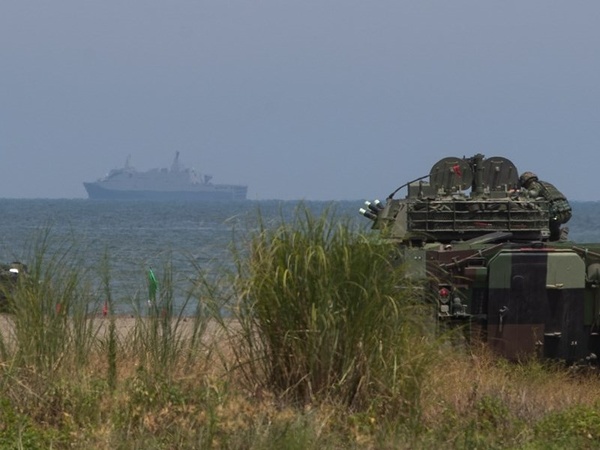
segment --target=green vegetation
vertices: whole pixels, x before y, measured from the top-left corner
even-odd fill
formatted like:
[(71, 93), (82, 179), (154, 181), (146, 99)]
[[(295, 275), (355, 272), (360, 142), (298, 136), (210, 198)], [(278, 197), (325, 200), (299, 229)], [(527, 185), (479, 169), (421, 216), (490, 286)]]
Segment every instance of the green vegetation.
[(238, 273), (234, 284), (238, 307), (234, 313), (242, 328), (243, 348), (251, 351), (245, 368), (249, 383), (301, 404), (329, 401), (355, 409), (366, 410), (380, 407), (401, 416), (418, 414), (420, 389), (429, 359), (425, 341), (417, 342), (423, 331), (419, 312), (409, 289), (399, 290), (398, 286), (404, 283), (402, 271), (392, 264), (393, 248), (351, 231), (347, 224), (337, 222), (328, 211), (316, 219), (307, 211), (302, 211), (292, 226), (284, 224), (274, 230), (263, 228), (253, 237), (248, 258), (238, 258)]
[[(466, 351), (439, 340), (432, 334), (430, 318), (399, 266), (393, 265), (394, 248), (340, 221), (330, 209), (317, 218), (301, 206), (294, 217), (274, 226), (262, 225), (234, 250), (235, 267), (223, 270), (218, 278), (207, 278), (199, 268), (196, 278), (185, 284), (177, 279), (169, 262), (154, 270), (157, 282), (156, 295), (148, 308), (146, 291), (128, 300), (138, 312), (129, 317), (114, 316), (109, 254), (98, 267), (87, 269), (76, 245), (55, 245), (47, 231), (33, 244), (28, 273), (10, 293), (11, 314), (0, 316), (0, 448), (241, 448), (245, 449), (448, 448), (598, 448), (600, 444), (600, 381), (595, 372), (575, 372), (559, 365), (531, 361), (517, 366), (490, 356), (484, 347)], [(195, 304), (196, 315), (182, 314)]]

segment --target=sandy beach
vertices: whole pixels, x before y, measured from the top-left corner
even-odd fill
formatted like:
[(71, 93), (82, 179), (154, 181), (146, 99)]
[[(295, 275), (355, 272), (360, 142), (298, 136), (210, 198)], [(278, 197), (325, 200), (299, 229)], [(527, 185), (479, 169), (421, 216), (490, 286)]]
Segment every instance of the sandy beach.
[[(128, 315), (114, 316), (115, 323), (115, 327), (119, 340), (125, 338), (135, 331), (136, 325), (140, 321), (149, 321), (149, 318), (140, 318)], [(172, 318), (172, 327), (177, 329), (177, 333), (183, 338), (191, 336), (194, 330), (195, 322), (194, 318), (188, 317), (184, 317), (180, 319)], [(110, 317), (99, 316), (90, 318), (90, 322), (91, 330), (96, 334), (98, 339), (104, 339), (108, 334), (110, 322)], [(13, 317), (9, 314), (0, 314), (0, 334), (5, 342), (9, 342), (14, 338), (15, 328)], [(204, 333), (204, 339), (209, 336), (213, 339), (224, 335), (225, 331), (216, 321), (210, 321)], [(230, 325), (227, 329), (230, 331), (236, 328)]]

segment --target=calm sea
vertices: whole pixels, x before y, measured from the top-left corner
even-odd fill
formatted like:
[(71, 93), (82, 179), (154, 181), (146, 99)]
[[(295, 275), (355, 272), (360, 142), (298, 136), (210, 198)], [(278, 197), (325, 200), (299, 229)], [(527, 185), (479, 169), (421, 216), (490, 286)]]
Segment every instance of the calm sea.
[[(35, 245), (45, 233), (50, 234), (48, 256), (55, 256), (68, 250), (74, 261), (83, 261), (85, 268), (99, 275), (98, 268), (106, 254), (110, 263), (111, 291), (118, 304), (118, 312), (132, 312), (132, 299), (145, 299), (147, 295), (147, 271), (151, 266), (159, 280), (168, 264), (172, 265), (175, 281), (189, 280), (199, 269), (206, 273), (216, 273), (232, 263), (231, 244), (243, 244), (249, 232), (256, 230), (259, 216), (267, 226), (274, 226), (292, 218), (299, 202), (253, 201), (232, 203), (148, 202), (122, 201), (116, 202), (81, 199), (73, 200), (22, 200), (0, 199), (0, 262), (22, 261), (28, 265), (36, 252)], [(571, 230), (570, 238), (578, 242), (600, 242), (600, 202), (573, 203), (573, 217), (568, 224)], [(317, 215), (327, 208), (333, 208), (336, 218), (348, 219), (364, 230), (368, 230), (371, 222), (358, 214), (358, 208), (363, 206), (362, 201), (344, 201), (340, 202), (302, 202), (305, 206)]]
[[(150, 202), (121, 201), (116, 202), (81, 199), (71, 200), (26, 200), (0, 199), (0, 262), (22, 261), (29, 264), (36, 252), (35, 247), (44, 234), (48, 234), (48, 256), (55, 256), (66, 251), (77, 261), (81, 260), (92, 273), (98, 269), (106, 254), (110, 263), (111, 288), (118, 304), (118, 312), (126, 313), (132, 310), (132, 298), (145, 298), (147, 290), (146, 279), (148, 268), (152, 267), (158, 279), (162, 276), (167, 264), (172, 265), (174, 278), (183, 280), (194, 276), (198, 267), (207, 272), (221, 270), (232, 263), (231, 244), (242, 244), (248, 233), (256, 229), (259, 216), (265, 224), (275, 225), (291, 217), (299, 202), (253, 201), (230, 203)], [(371, 222), (357, 214), (362, 201), (339, 202), (302, 202), (317, 215), (326, 208), (333, 208), (337, 217), (349, 218), (367, 229)]]

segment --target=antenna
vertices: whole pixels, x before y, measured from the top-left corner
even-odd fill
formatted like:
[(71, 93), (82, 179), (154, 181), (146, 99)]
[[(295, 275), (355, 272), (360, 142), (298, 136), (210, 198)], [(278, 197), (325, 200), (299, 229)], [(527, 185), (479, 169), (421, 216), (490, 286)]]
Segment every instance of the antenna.
[(179, 156), (180, 152), (178, 151), (176, 151), (175, 157), (171, 167), (171, 171), (174, 172), (180, 171), (179, 170)]

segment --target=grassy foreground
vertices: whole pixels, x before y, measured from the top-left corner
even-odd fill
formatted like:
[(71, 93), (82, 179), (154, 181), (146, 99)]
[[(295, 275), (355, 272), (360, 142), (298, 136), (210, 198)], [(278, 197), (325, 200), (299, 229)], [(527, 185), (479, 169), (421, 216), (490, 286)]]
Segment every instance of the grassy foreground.
[[(414, 290), (403, 278), (401, 269), (391, 264), (394, 249), (336, 219), (330, 211), (317, 218), (301, 207), (292, 221), (258, 229), (234, 251), (235, 267), (216, 278), (205, 278), (199, 268), (197, 277), (181, 287), (168, 263), (159, 271), (156, 303), (127, 318), (113, 315), (109, 257), (92, 275), (74, 246), (55, 246), (46, 233), (33, 245), (28, 277), (22, 277), (12, 296), (13, 312), (0, 317), (0, 448), (73, 448), (126, 449), (145, 448), (335, 449), (524, 448), (600, 448), (600, 380), (595, 372), (569, 370), (561, 366), (531, 361), (517, 366), (492, 357), (484, 348), (458, 349), (430, 332), (429, 316), (415, 300)], [(173, 305), (176, 296), (197, 307), (195, 315), (184, 317)], [(145, 305), (145, 297), (129, 301)]]

